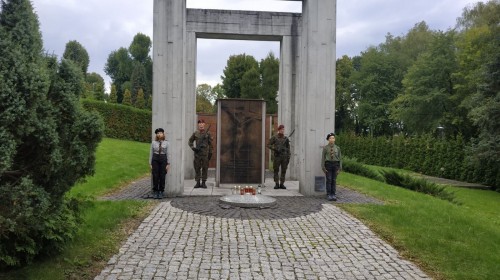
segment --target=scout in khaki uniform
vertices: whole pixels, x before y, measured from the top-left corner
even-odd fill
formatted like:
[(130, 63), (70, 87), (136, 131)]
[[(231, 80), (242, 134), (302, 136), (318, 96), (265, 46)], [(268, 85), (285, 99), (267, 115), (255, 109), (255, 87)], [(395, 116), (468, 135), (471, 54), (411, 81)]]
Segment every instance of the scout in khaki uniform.
[(321, 162), (321, 165), (326, 177), (326, 189), (329, 202), (330, 201), (337, 201), (336, 192), (336, 180), (337, 176), (342, 169), (341, 154), (340, 148), (335, 144), (335, 133), (329, 133), (326, 137), (328, 144), (323, 147)]

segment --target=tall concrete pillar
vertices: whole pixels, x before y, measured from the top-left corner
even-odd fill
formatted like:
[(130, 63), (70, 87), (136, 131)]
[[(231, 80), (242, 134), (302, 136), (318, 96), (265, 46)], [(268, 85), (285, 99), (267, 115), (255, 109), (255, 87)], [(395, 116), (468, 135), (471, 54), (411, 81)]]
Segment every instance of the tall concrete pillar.
[(296, 154), (298, 158), (299, 182), (300, 193), (304, 195), (315, 195), (320, 193), (315, 192), (315, 177), (324, 176), (320, 161), (322, 148), (326, 143), (325, 137), (327, 133), (334, 131), (335, 117), (335, 92), (336, 38), (336, 0), (303, 0), (302, 17), (302, 34), (300, 47), (301, 65), (299, 83), (300, 88), (296, 102), (296, 119), (297, 125), (300, 129), (296, 132), (296, 149), (300, 149)]
[[(287, 135), (298, 129), (294, 116), (296, 115), (295, 105), (295, 101), (298, 89), (297, 76), (299, 56), (299, 36), (283, 36), (280, 47), (281, 51), (280, 58), (280, 70), (278, 106), (278, 122), (285, 125), (285, 130)], [(291, 159), (288, 168), (287, 175), (287, 179), (296, 180), (298, 175), (297, 164), (297, 155), (295, 139), (295, 132), (291, 139)]]
[(186, 32), (186, 62), (185, 81), (184, 95), (186, 107), (185, 114), (186, 126), (184, 130), (184, 136), (185, 142), (182, 148), (186, 151), (184, 159), (184, 172), (185, 170), (184, 179), (192, 179), (195, 177), (195, 173), (193, 163), (194, 157), (194, 153), (188, 146), (187, 141), (197, 127), (196, 110), (196, 74), (197, 52), (197, 40), (195, 32)]
[(186, 0), (154, 0), (153, 54), (153, 83), (152, 122), (153, 128), (164, 127), (167, 139), (170, 143), (170, 157), (171, 165), (166, 184), (165, 195), (169, 197), (179, 196), (183, 193), (185, 145), (186, 145), (185, 132), (186, 123), (185, 116), (185, 98), (183, 94), (185, 83), (184, 79), (185, 63)]

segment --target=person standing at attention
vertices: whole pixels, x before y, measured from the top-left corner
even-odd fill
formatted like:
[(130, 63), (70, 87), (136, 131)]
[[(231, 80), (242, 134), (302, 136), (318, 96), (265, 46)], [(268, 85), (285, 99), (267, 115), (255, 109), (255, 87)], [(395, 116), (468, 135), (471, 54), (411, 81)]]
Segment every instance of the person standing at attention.
[(159, 199), (164, 198), (165, 182), (165, 177), (168, 172), (170, 167), (169, 158), (169, 142), (165, 140), (165, 134), (163, 128), (157, 128), (155, 131), (155, 140), (151, 144), (150, 154), (149, 158), (150, 168), (152, 172), (153, 182), (153, 194), (154, 198)]
[(329, 133), (326, 137), (328, 144), (323, 147), (321, 162), (322, 169), (325, 174), (326, 178), (326, 189), (329, 202), (330, 201), (337, 201), (336, 192), (336, 180), (337, 176), (342, 169), (341, 155), (341, 151), (339, 147), (335, 143), (335, 133)]
[[(206, 184), (208, 169), (209, 162), (212, 156), (213, 148), (212, 143), (213, 139), (209, 131), (205, 129), (205, 121), (201, 118), (198, 122), (198, 128), (192, 135), (189, 139), (188, 144), (190, 148), (194, 151), (194, 159), (193, 163), (195, 171), (195, 178), (196, 184), (193, 188), (207, 188)], [(203, 181), (200, 185), (200, 178)], [(196, 147), (194, 144), (196, 141)]]
[[(290, 151), (290, 143), (289, 138), (284, 135), (284, 125), (279, 125), (277, 135), (274, 135), (270, 138), (268, 146), (273, 152), (273, 163), (274, 179), (275, 185), (274, 189), (287, 189), (284, 185), (286, 172), (290, 159), (291, 154)], [(281, 174), (279, 174), (280, 168), (281, 170)]]

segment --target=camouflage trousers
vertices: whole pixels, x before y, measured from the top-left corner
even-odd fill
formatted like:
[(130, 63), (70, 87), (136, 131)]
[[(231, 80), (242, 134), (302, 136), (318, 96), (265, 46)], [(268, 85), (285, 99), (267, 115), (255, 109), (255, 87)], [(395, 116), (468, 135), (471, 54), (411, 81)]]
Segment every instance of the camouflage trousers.
[[(282, 185), (285, 181), (285, 178), (287, 167), (289, 163), (290, 158), (286, 157), (274, 157), (273, 165), (274, 177), (274, 182), (278, 184), (281, 182)], [(279, 174), (280, 168), (281, 170), (281, 174)]]
[(195, 180), (197, 181), (201, 180), (205, 181), (207, 180), (208, 166), (209, 164), (208, 155), (206, 156), (200, 155), (202, 156), (195, 156), (194, 159), (193, 163), (195, 171)]

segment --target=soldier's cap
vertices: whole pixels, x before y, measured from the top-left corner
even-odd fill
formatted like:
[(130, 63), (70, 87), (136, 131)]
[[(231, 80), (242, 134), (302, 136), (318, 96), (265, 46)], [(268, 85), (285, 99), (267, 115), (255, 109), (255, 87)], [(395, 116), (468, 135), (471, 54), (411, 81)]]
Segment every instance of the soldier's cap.
[(164, 133), (164, 129), (162, 128), (159, 128), (155, 129), (154, 133), (155, 131), (155, 135), (156, 134), (160, 132)]
[(278, 130), (284, 129), (284, 125), (282, 124), (278, 126)]
[(205, 123), (204, 119), (200, 119), (199, 118), (198, 123)]
[(326, 137), (326, 140), (328, 140), (331, 136), (335, 136), (335, 133), (331, 132), (333, 133), (329, 133)]

